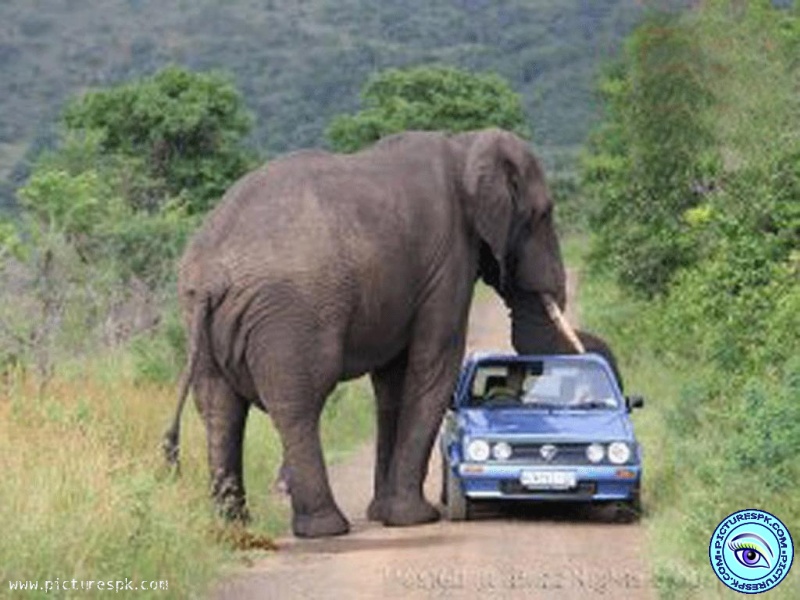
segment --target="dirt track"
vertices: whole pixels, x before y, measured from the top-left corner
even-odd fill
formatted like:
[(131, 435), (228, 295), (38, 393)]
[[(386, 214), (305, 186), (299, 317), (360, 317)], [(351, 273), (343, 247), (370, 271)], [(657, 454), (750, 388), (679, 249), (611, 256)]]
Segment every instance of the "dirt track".
[[(217, 599), (311, 599), (446, 598), (463, 599), (486, 598), (656, 598), (647, 575), (643, 526), (606, 523), (598, 513), (577, 508), (485, 513), (466, 523), (439, 522), (431, 525), (398, 529), (367, 522), (364, 515), (371, 495), (373, 447), (370, 443), (343, 463), (329, 470), (336, 500), (352, 522), (351, 535), (327, 540), (300, 541), (290, 538), (279, 540), (281, 550), (221, 583), (214, 594)], [(469, 349), (509, 349), (509, 324), (504, 307), (493, 295), (474, 303), (470, 322)], [(436, 450), (425, 486), (428, 499), (438, 501), (440, 488), (440, 458)], [(569, 279), (574, 297), (574, 276)]]

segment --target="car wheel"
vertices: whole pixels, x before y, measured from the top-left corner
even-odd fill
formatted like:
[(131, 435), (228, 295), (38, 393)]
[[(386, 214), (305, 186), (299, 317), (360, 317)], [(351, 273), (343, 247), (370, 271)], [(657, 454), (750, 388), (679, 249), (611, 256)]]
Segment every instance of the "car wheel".
[(448, 492), (447, 487), (448, 467), (446, 462), (443, 457), (441, 468), (442, 466), (441, 486), (440, 499), (443, 506), (447, 506), (448, 502)]
[(618, 523), (633, 523), (639, 521), (642, 511), (640, 498), (638, 494), (626, 501), (615, 501), (606, 505), (603, 514), (606, 520)]
[(641, 498), (637, 492), (629, 501), (619, 503), (617, 509), (616, 520), (625, 523), (630, 523), (638, 521), (641, 517), (642, 511)]
[(447, 496), (446, 513), (448, 520), (453, 521), (462, 521), (468, 519), (469, 507), (470, 502), (464, 494), (458, 480), (449, 468), (445, 468), (445, 484), (446, 490), (442, 490)]
[(640, 513), (637, 500), (628, 500), (626, 501), (606, 501), (593, 504), (592, 508), (592, 512), (595, 518), (607, 523), (631, 523), (635, 522), (639, 519)]

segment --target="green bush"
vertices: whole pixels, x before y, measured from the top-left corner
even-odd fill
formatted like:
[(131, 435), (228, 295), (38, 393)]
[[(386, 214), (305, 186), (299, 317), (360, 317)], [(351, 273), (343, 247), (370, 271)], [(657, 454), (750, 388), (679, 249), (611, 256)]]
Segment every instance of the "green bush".
[(386, 136), (408, 130), (442, 130), (455, 133), (494, 126), (514, 131), (527, 138), (528, 133), (521, 97), (512, 90), (509, 83), (496, 74), (474, 74), (450, 67), (416, 67), (407, 69), (390, 69), (372, 76), (364, 86), (361, 94), (364, 109), (354, 115), (341, 115), (334, 118), (325, 133), (336, 151), (353, 152)]
[(132, 342), (130, 347), (133, 358), (134, 372), (134, 379), (137, 383), (158, 384), (166, 385), (176, 382), (186, 362), (186, 341), (184, 329), (176, 307), (167, 312), (156, 330), (139, 335)]

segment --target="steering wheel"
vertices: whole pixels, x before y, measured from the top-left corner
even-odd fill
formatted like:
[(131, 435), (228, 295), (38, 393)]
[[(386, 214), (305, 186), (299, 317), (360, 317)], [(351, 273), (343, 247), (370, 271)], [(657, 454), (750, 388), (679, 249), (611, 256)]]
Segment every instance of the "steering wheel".
[(484, 403), (499, 406), (515, 406), (520, 404), (518, 395), (513, 389), (506, 387), (494, 387), (487, 392), (484, 397)]

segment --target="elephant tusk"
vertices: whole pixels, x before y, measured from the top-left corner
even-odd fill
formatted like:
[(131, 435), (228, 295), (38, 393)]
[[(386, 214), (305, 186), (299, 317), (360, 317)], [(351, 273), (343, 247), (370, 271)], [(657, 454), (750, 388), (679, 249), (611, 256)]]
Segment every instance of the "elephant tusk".
[(554, 298), (548, 294), (542, 294), (542, 300), (549, 316), (553, 321), (557, 328), (564, 336), (579, 354), (585, 353), (585, 348), (575, 332), (564, 316)]

